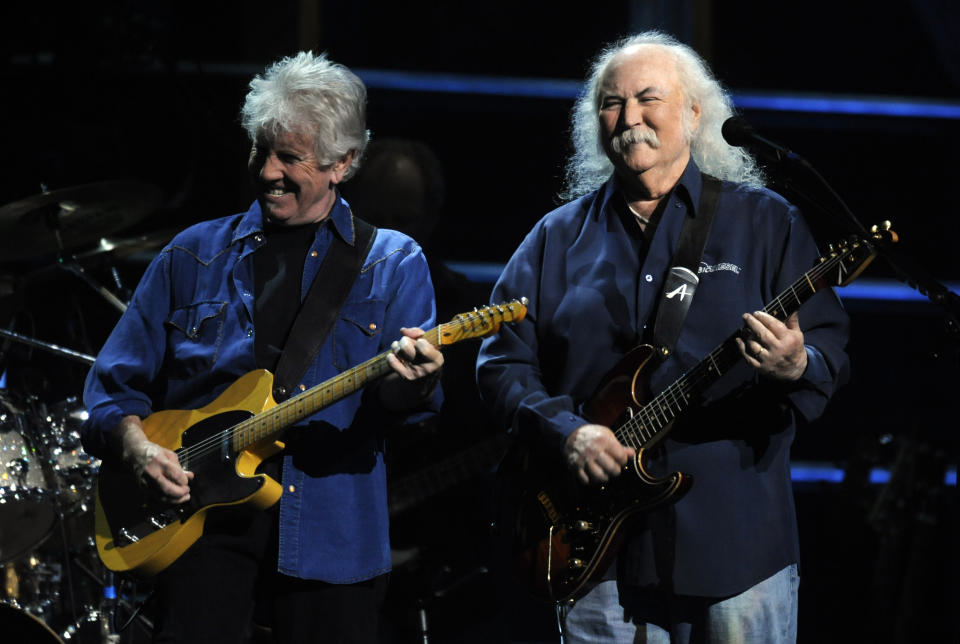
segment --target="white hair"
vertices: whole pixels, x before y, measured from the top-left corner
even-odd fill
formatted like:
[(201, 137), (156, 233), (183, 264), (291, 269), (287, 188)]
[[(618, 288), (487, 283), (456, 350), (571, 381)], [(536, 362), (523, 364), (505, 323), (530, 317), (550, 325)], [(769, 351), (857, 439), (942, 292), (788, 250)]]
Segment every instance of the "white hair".
[(352, 150), (355, 154), (345, 176), (349, 177), (358, 167), (370, 135), (366, 127), (366, 88), (361, 80), (346, 67), (328, 60), (325, 54), (315, 55), (311, 52), (301, 52), (293, 57), (286, 57), (270, 66), (263, 75), (256, 76), (250, 83), (250, 88), (241, 111), (241, 122), (253, 143), (262, 134), (273, 136), (286, 132), (309, 136), (313, 140), (318, 161), (323, 165), (332, 164), (342, 159)]
[(573, 199), (599, 188), (612, 174), (614, 169), (602, 146), (598, 112), (600, 104), (599, 85), (613, 57), (626, 49), (642, 45), (658, 46), (674, 59), (686, 107), (700, 105), (700, 124), (694, 132), (685, 118), (684, 128), (689, 133), (692, 157), (701, 171), (718, 178), (758, 186), (765, 185), (764, 176), (753, 158), (741, 148), (728, 145), (722, 137), (721, 126), (734, 112), (732, 99), (712, 74), (703, 59), (690, 47), (659, 31), (647, 31), (621, 40), (605, 47), (593, 61), (590, 74), (573, 108), (571, 136), (573, 151), (566, 164), (566, 185), (560, 196), (565, 200)]

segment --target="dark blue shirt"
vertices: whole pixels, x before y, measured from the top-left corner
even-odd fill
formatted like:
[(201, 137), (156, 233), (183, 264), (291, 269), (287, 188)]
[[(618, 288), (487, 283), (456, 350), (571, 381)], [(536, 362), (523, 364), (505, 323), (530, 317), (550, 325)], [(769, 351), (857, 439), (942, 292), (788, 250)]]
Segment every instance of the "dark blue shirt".
[[(762, 381), (743, 360), (708, 391), (706, 405), (682, 415), (650, 462), (653, 470), (680, 470), (693, 475), (693, 487), (678, 503), (646, 515), (620, 556), (626, 581), (670, 588), (681, 594), (723, 596), (738, 593), (799, 559), (788, 452), (795, 432), (795, 411), (807, 419), (818, 417), (837, 385), (846, 379), (848, 319), (832, 289), (817, 293), (799, 312), (809, 364), (801, 380), (794, 383)], [(622, 200), (613, 178), (597, 191), (564, 205), (543, 217), (519, 246), (494, 288), (492, 302), (525, 296), (530, 299), (527, 318), (483, 341), (477, 365), (481, 393), (505, 428), (535, 432), (558, 457), (565, 437), (587, 422), (579, 413), (603, 377), (643, 336), (659, 297), (686, 216), (696, 216), (703, 179), (692, 160), (669, 198), (649, 246), (633, 223), (625, 220), (612, 200)], [(742, 313), (757, 311), (813, 266), (819, 252), (798, 209), (768, 190), (725, 182), (699, 269), (700, 283), (671, 357), (649, 376), (653, 394), (669, 386), (742, 325)]]
[[(144, 417), (156, 410), (198, 408), (211, 401), (237, 378), (256, 368), (255, 348), (253, 253), (265, 242), (260, 206), (254, 203), (246, 213), (198, 224), (177, 235), (148, 267), (128, 308), (103, 347), (87, 380), (84, 399), (90, 416), (83, 429), (84, 447), (93, 454), (106, 455), (106, 436), (126, 414)], [(280, 502), (279, 571), (288, 575), (345, 584), (371, 578), (390, 570), (386, 487), (383, 454), (383, 422), (402, 422), (377, 409), (376, 397), (358, 392), (324, 409), (289, 432), (283, 466), (283, 495)], [(303, 378), (303, 387), (310, 388), (386, 350), (401, 335), (400, 326), (430, 328), (435, 324), (435, 304), (427, 263), (417, 243), (401, 233), (381, 228), (333, 328)], [(330, 223), (319, 226), (305, 261), (300, 296), (305, 296), (335, 234), (352, 244), (356, 238), (349, 206), (339, 198), (330, 215)]]

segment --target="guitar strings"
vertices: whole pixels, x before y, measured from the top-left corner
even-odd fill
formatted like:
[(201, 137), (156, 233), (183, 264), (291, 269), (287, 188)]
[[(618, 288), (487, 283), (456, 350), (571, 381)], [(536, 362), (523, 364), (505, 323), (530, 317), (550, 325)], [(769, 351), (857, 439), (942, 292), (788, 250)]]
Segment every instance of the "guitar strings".
[[(387, 357), (393, 351), (386, 351), (354, 367), (307, 391), (307, 395), (294, 397), (260, 413), (255, 415), (179, 451), (186, 460), (201, 458), (209, 453), (219, 452), (224, 441), (233, 439), (244, 431), (255, 432), (258, 424), (261, 430), (275, 426), (282, 416), (286, 415), (291, 409), (299, 406), (301, 409), (294, 411), (293, 415), (304, 419), (315, 413), (315, 409), (307, 410), (315, 398), (325, 390), (334, 396), (333, 402), (359, 389), (355, 387), (358, 376), (362, 383), (380, 376), (385, 369)], [(424, 333), (430, 342), (433, 336), (439, 337), (441, 328), (447, 326), (442, 324)], [(350, 380), (354, 381), (352, 391), (347, 392)], [(329, 403), (325, 400), (320, 400), (321, 407)], [(258, 441), (253, 439), (250, 444)]]
[[(257, 423), (261, 425), (261, 429), (272, 426), (292, 407), (299, 405), (306, 407), (319, 394), (321, 389), (333, 392), (339, 388), (339, 396), (330, 402), (335, 402), (344, 396), (354, 393), (359, 387), (345, 394), (345, 383), (364, 371), (371, 371), (373, 367), (378, 372), (364, 375), (361, 387), (366, 381), (380, 376), (385, 369), (387, 357), (393, 351), (386, 351), (307, 391), (314, 393), (309, 396), (297, 396), (187, 447), (182, 448), (177, 452), (184, 464), (220, 452), (223, 441), (232, 441), (243, 431), (255, 432)], [(517, 301), (503, 304), (487, 306), (479, 310), (458, 314), (450, 323), (440, 324), (426, 332), (423, 337), (440, 349), (442, 333), (448, 331), (459, 334), (467, 332), (480, 333), (487, 327), (511, 320)], [(325, 401), (321, 400), (321, 405), (308, 412), (304, 408), (296, 412), (297, 420), (308, 417), (325, 406)], [(261, 438), (250, 441), (248, 445), (258, 442)]]
[[(710, 367), (716, 369), (719, 375), (739, 360), (739, 354), (729, 353), (724, 357), (724, 351), (731, 347), (732, 335), (697, 364), (690, 373), (683, 376), (669, 386), (615, 430), (615, 434), (622, 443), (638, 449), (651, 440), (673, 421), (684, 409), (683, 405), (702, 390), (702, 385), (709, 380)], [(764, 308), (765, 312), (779, 311), (786, 313), (784, 298), (790, 294), (799, 306), (817, 292), (810, 282), (818, 281), (842, 262), (849, 250), (845, 250), (813, 267), (773, 300)], [(723, 368), (717, 367), (719, 359), (736, 355), (734, 360), (723, 360)], [(654, 415), (653, 409), (663, 416), (664, 422)], [(660, 427), (649, 429), (655, 423)]]

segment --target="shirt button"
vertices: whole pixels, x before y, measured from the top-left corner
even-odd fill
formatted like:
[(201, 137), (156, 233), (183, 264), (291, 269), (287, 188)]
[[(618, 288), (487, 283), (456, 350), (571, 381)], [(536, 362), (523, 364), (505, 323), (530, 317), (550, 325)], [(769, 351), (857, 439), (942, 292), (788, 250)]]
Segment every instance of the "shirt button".
[(300, 391), (305, 391), (307, 388), (305, 384), (300, 384), (298, 387)]
[(310, 254), (311, 257), (316, 257), (318, 256), (318, 252), (316, 250), (312, 250)]
[(677, 207), (678, 209), (683, 207), (682, 203), (678, 202), (677, 202), (674, 204), (676, 209)]
[(296, 489), (294, 485), (289, 485), (288, 488), (288, 492), (293, 493), (294, 493)]
[(258, 242), (262, 242), (263, 240), (263, 236), (259, 234), (258, 234), (253, 238)]
[(192, 327), (190, 331), (191, 335), (196, 335), (198, 329), (195, 325), (194, 327)]
[(250, 329), (247, 329), (246, 333), (247, 337), (251, 337), (254, 335), (254, 331), (251, 327)]
[(644, 276), (645, 281), (649, 283), (653, 281), (653, 278), (651, 274), (648, 274)]
[(376, 324), (371, 322), (368, 326), (368, 327), (371, 331), (376, 330), (377, 326)]

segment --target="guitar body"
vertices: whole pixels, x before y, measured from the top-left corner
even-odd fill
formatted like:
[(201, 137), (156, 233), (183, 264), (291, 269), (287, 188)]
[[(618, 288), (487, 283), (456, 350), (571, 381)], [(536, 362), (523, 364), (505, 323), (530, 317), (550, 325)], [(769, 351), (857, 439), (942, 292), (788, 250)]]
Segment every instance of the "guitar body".
[[(630, 521), (645, 511), (676, 500), (690, 487), (691, 477), (678, 471), (659, 478), (649, 473), (645, 465), (647, 446), (641, 449), (620, 475), (603, 486), (583, 486), (571, 476), (557, 453), (544, 454), (528, 441), (520, 439), (514, 444), (502, 463), (498, 475), (503, 522), (500, 527), (510, 536), (513, 568), (520, 582), (539, 598), (555, 602), (569, 601), (585, 594), (597, 583), (615, 556)], [(615, 428), (621, 419), (630, 417), (642, 407), (643, 387), (642, 371), (652, 360), (654, 348), (643, 345), (631, 351), (608, 373), (583, 411), (590, 421)]]
[(249, 503), (258, 508), (266, 508), (277, 502), (282, 492), (279, 482), (255, 471), (263, 460), (283, 449), (283, 444), (273, 440), (258, 443), (236, 453), (222, 431), (276, 405), (272, 397), (273, 377), (268, 371), (252, 371), (236, 381), (216, 399), (205, 407), (194, 410), (171, 410), (154, 413), (143, 420), (144, 431), (151, 441), (176, 452), (188, 448), (197, 455), (180, 459), (184, 468), (194, 472), (190, 500), (184, 504), (172, 505), (156, 500), (147, 494), (130, 471), (118, 464), (104, 462), (100, 469), (96, 492), (95, 527), (97, 548), (101, 559), (108, 569), (118, 572), (131, 571), (147, 575), (155, 574), (168, 566), (201, 536), (207, 513), (211, 508)]

